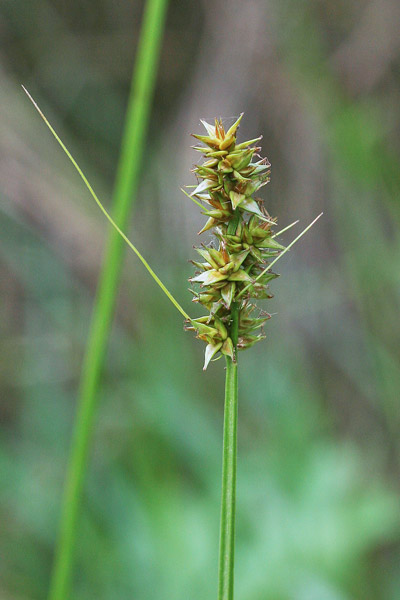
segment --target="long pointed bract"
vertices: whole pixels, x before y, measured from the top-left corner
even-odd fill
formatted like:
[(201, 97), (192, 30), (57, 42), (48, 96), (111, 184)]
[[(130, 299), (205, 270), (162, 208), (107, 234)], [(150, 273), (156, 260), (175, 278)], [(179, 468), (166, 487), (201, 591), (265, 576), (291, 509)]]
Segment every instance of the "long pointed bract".
[(39, 107), (38, 105), (24, 86), (21, 86), (43, 119), (47, 126), (78, 172), (95, 201), (107, 219), (114, 228), (126, 243), (135, 253), (153, 278), (179, 312), (187, 319), (191, 319), (188, 315), (168, 290), (158, 277), (140, 252), (123, 232), (113, 219), (97, 196), (88, 180), (72, 155), (60, 138)]

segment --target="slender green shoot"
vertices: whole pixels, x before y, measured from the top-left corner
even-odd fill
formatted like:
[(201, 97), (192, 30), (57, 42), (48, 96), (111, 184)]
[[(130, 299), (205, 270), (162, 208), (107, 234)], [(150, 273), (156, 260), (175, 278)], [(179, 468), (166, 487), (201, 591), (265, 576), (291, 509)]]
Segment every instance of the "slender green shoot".
[(132, 206), (135, 200), (140, 179), (140, 170), (146, 133), (150, 114), (168, 0), (146, 0), (131, 87), (113, 196), (113, 219), (108, 215), (78, 165), (34, 102), (45, 122), (77, 170), (94, 199), (114, 228), (110, 231), (101, 274), (82, 369), (74, 430), (64, 492), (59, 532), (49, 593), (49, 600), (66, 600), (74, 596), (70, 591), (73, 567), (75, 542), (78, 534), (79, 516), (81, 511), (83, 486), (89, 455), (89, 450), (97, 404), (98, 389), (112, 322), (125, 246), (123, 240), (131, 247), (163, 291), (186, 318), (186, 314), (161, 283), (137, 249), (127, 239), (121, 231), (127, 227)]
[[(233, 360), (226, 355), (226, 371), (224, 417), (223, 450), (221, 506), (220, 533), (218, 583), (218, 600), (233, 600), (234, 582), (235, 521), (236, 507), (236, 482), (237, 460), (237, 432), (238, 410), (238, 370), (237, 359)], [(232, 313), (231, 336), (235, 349), (235, 357), (237, 354), (239, 304), (235, 302), (232, 306)]]
[(241, 292), (237, 294), (236, 298), (240, 297), (255, 283), (268, 271), (274, 266), (279, 259), (283, 257), (291, 248), (318, 220), (324, 213), (320, 213), (292, 242), (263, 270), (254, 280), (241, 290)]
[(25, 92), (39, 113), (57, 141), (60, 145), (78, 172), (95, 201), (107, 219), (114, 228), (126, 243), (135, 253), (143, 264), (152, 277), (177, 309), (186, 319), (190, 320), (189, 316), (158, 277), (149, 264), (137, 248), (133, 244), (116, 223), (106, 209), (94, 191), (91, 185), (82, 170), (43, 113), (36, 102), (29, 93), (24, 86), (22, 86)]

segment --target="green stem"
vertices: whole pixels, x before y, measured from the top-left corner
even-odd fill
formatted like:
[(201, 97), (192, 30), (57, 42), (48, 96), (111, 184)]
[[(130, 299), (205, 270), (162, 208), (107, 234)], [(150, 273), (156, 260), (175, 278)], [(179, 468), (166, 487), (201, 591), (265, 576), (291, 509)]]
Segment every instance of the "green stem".
[[(237, 438), (238, 396), (238, 385), (237, 362), (226, 356), (226, 372), (224, 418), (223, 451), (222, 484), (219, 565), (218, 600), (233, 600), (234, 580), (235, 519), (236, 497)], [(232, 309), (231, 337), (236, 351), (238, 330), (239, 304), (233, 302)]]
[[(82, 500), (83, 483), (88, 461), (88, 454), (97, 402), (97, 392), (113, 316), (124, 249), (124, 241), (115, 229), (110, 232), (98, 288), (81, 376), (76, 421), (72, 442), (63, 500), (60, 528), (48, 600), (65, 600), (71, 597), (70, 590), (75, 545)], [(143, 22), (136, 59), (113, 197), (113, 209), (115, 221), (120, 228), (126, 228), (136, 195), (139, 181), (141, 162), (153, 95), (168, 0), (147, 0), (143, 18)]]

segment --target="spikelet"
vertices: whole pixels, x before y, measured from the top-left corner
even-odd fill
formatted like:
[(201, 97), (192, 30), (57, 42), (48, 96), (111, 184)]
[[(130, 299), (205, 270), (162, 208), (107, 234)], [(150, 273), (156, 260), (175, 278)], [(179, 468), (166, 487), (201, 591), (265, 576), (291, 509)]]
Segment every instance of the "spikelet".
[[(269, 282), (279, 276), (272, 272), (265, 272), (269, 261), (285, 249), (273, 238), (273, 230), (276, 220), (270, 217), (259, 198), (254, 198), (254, 194), (270, 180), (270, 162), (265, 158), (259, 158), (260, 147), (254, 145), (261, 137), (237, 144), (236, 135), (243, 113), (226, 132), (221, 120), (216, 119), (214, 125), (202, 121), (208, 135), (193, 135), (205, 145), (193, 147), (205, 157), (204, 163), (195, 166), (194, 171), (199, 183), (190, 195), (205, 208), (202, 212), (208, 219), (199, 234), (213, 229), (214, 241), (209, 247), (202, 246), (196, 249), (202, 260), (192, 261), (198, 270), (189, 281), (197, 287), (191, 290), (194, 302), (203, 306), (209, 314), (187, 322), (186, 329), (196, 331), (197, 337), (206, 343), (204, 370), (210, 361), (220, 355), (227, 355), (236, 361), (236, 351), (247, 349), (265, 337), (261, 329), (271, 315), (257, 311), (252, 299), (271, 298), (268, 287)], [(231, 335), (233, 304), (238, 312), (238, 337), (234, 344)]]

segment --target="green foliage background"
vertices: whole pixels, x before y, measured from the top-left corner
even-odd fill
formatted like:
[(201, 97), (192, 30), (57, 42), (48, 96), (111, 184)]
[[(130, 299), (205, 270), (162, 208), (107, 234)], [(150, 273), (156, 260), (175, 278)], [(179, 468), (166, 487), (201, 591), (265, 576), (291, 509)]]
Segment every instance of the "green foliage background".
[[(396, 600), (400, 594), (399, 468), (400, 328), (399, 312), (400, 190), (398, 2), (334, 2), (205, 0), (193, 3), (171, 2), (143, 168), (142, 182), (130, 236), (189, 313), (195, 314), (186, 287), (202, 218), (178, 188), (195, 182), (189, 171), (197, 158), (189, 133), (200, 131), (199, 118), (245, 114), (240, 139), (264, 135), (263, 152), (272, 162), (272, 180), (263, 193), (266, 206), (282, 227), (299, 217), (303, 226), (324, 209), (324, 218), (279, 265), (280, 279), (272, 283), (275, 297), (265, 308), (276, 314), (266, 327), (267, 341), (241, 355), (236, 600)], [(8, 0), (1, 3), (0, 106), (0, 414), (2, 424), (0, 442), (0, 596), (6, 600), (34, 600), (46, 597), (81, 364), (107, 226), (77, 176), (23, 94), (20, 82), (32, 92), (80, 163), (104, 202), (109, 205), (142, 10), (140, 2), (81, 2)], [(202, 600), (216, 595), (224, 372), (220, 361), (201, 372), (203, 345), (183, 331), (180, 315), (164, 298), (133, 255), (128, 255), (104, 374), (79, 538), (74, 599)]]

